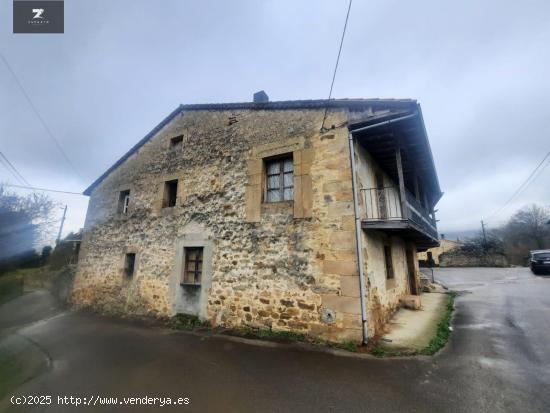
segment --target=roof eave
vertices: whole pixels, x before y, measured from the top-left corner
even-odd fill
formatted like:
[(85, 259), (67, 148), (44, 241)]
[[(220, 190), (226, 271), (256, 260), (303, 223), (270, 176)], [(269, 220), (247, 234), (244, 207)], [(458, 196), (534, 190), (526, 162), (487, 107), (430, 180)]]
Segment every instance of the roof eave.
[(90, 196), (94, 189), (112, 172), (149, 140), (171, 121), (174, 117), (183, 112), (183, 105), (180, 105), (174, 110), (158, 124), (146, 135), (138, 142), (118, 160), (99, 177), (87, 188), (83, 192), (84, 195)]

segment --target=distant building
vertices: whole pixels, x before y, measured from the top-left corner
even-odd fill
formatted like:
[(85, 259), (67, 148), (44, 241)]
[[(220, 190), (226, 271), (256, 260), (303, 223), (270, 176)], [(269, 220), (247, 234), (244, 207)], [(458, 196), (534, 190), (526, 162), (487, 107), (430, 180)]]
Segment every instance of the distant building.
[(442, 253), (450, 251), (462, 245), (460, 241), (456, 240), (456, 241), (446, 239), (444, 234), (441, 234), (439, 241), (439, 246), (431, 248), (425, 251), (421, 252), (417, 254), (420, 266), (428, 267), (439, 266), (439, 257)]
[(298, 332), (339, 341), (360, 341), (379, 332), (405, 295), (419, 293), (417, 250), (438, 246), (434, 207), (442, 196), (419, 104), (413, 100), (348, 99), (269, 102), (266, 94), (258, 94), (254, 102), (193, 105), (181, 105), (84, 191), (90, 198), (72, 300), (78, 306), (90, 306), (105, 312), (168, 316), (183, 312), (225, 327), (245, 326)]

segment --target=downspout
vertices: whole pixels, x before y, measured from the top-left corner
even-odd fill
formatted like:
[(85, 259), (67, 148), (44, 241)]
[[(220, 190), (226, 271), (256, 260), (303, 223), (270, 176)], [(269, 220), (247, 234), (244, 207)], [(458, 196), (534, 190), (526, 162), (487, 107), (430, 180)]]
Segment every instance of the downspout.
[(362, 326), (363, 344), (368, 344), (368, 320), (367, 313), (366, 290), (366, 285), (364, 271), (364, 263), (362, 249), (361, 224), (357, 192), (357, 182), (354, 143), (353, 133), (366, 130), (373, 128), (391, 124), (400, 121), (415, 117), (417, 113), (411, 114), (359, 128), (349, 132), (348, 136), (350, 159), (351, 165), (352, 185), (354, 212), (355, 226), (356, 250), (359, 279)]
[(357, 186), (356, 168), (355, 159), (354, 141), (352, 132), (349, 132), (348, 137), (350, 156), (351, 163), (352, 185), (354, 211), (355, 223), (356, 250), (360, 290), (360, 300), (361, 310), (362, 326), (363, 344), (368, 344), (368, 321), (367, 314), (366, 291), (366, 286), (364, 274), (364, 263), (362, 249), (361, 226), (361, 218), (359, 212), (358, 198), (356, 190)]

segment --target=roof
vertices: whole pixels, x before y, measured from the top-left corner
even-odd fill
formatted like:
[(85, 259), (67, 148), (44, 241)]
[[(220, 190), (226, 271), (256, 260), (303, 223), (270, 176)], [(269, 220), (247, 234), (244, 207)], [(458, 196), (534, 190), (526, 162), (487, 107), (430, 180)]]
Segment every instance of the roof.
[(233, 110), (278, 110), (311, 109), (338, 108), (353, 110), (358, 110), (370, 107), (378, 108), (406, 109), (417, 105), (416, 100), (410, 99), (382, 99), (376, 98), (372, 99), (355, 98), (351, 99), (333, 99), (299, 100), (264, 102), (212, 103), (200, 104), (190, 104), (180, 105), (165, 118), (108, 169), (87, 188), (83, 192), (84, 195), (91, 195), (91, 193), (104, 179), (127, 159), (152, 138), (165, 126), (180, 113), (187, 111), (210, 110), (214, 111)]
[(348, 125), (349, 130), (354, 134), (383, 169), (397, 182), (399, 181), (395, 153), (398, 140), (404, 150), (402, 160), (406, 188), (414, 188), (414, 175), (425, 179), (431, 189), (434, 206), (443, 195), (440, 185), (431, 148), (421, 110), (420, 104), (415, 102), (406, 110), (398, 110), (378, 116), (370, 116), (362, 120), (358, 119)]

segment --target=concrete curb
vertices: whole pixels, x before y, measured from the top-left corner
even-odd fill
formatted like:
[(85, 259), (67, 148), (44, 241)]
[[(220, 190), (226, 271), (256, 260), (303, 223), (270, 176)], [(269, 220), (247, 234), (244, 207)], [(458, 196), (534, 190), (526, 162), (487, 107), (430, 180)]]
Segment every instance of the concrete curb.
[(432, 357), (423, 355), (417, 355), (393, 357), (378, 357), (369, 353), (354, 352), (322, 346), (318, 346), (311, 344), (302, 342), (288, 343), (278, 343), (273, 341), (241, 337), (216, 333), (211, 334), (194, 331), (182, 330), (174, 330), (166, 329), (171, 334), (176, 334), (180, 333), (193, 335), (199, 337), (210, 338), (258, 347), (279, 349), (286, 350), (295, 350), (316, 353), (328, 354), (333, 356), (367, 360), (387, 360), (399, 358), (400, 359), (424, 359), (428, 360)]

